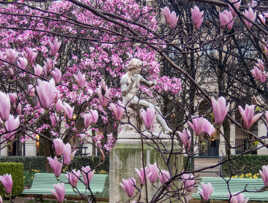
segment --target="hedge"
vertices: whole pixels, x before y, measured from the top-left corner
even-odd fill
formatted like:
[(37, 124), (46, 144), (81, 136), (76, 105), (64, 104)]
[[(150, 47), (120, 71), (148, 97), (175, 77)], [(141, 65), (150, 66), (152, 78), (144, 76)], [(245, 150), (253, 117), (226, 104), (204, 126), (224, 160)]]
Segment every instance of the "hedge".
[[(24, 170), (27, 171), (34, 171), (32, 170), (43, 172), (47, 172), (47, 166), (48, 166), (47, 162), (47, 158), (43, 156), (24, 157), (20, 156), (2, 156), (4, 157), (0, 157), (0, 162), (22, 162), (24, 165)], [(82, 166), (86, 166), (88, 165), (92, 168), (96, 169), (96, 172), (104, 171), (108, 172), (109, 170), (109, 158), (106, 158), (103, 164), (96, 168), (96, 167), (100, 162), (101, 161), (99, 157), (86, 157), (82, 156), (84, 157), (75, 157), (75, 158), (72, 162), (70, 167), (78, 169), (82, 167)]]
[(70, 167), (72, 168), (79, 169), (83, 166), (85, 166), (89, 165), (90, 167), (95, 169), (97, 173), (101, 172), (105, 172), (104, 171), (108, 173), (109, 169), (109, 157), (106, 157), (106, 158), (103, 163), (104, 164), (99, 165), (102, 161), (100, 157), (86, 157), (82, 156), (84, 157), (75, 157), (75, 158), (72, 162)]
[(264, 165), (268, 165), (268, 155), (246, 155), (240, 156), (236, 155), (232, 155), (231, 158), (231, 159), (235, 159), (232, 161), (230, 161), (222, 165), (222, 172), (224, 176), (231, 176), (244, 174), (249, 173), (255, 174), (260, 172), (259, 171), (262, 167)]
[[(0, 175), (11, 174), (13, 182), (13, 187), (12, 194), (13, 196), (21, 194), (24, 188), (24, 184), (23, 177), (24, 173), (24, 168), (22, 163), (6, 162), (2, 162), (4, 163), (0, 163)], [(4, 188), (2, 184), (1, 183), (0, 190), (0, 195), (3, 196), (5, 195)]]
[(22, 162), (24, 165), (24, 170), (29, 170), (29, 171), (33, 170), (37, 170), (43, 172), (47, 171), (46, 170), (46, 167), (47, 161), (46, 157), (40, 156), (24, 156), (26, 157), (20, 156), (1, 156), (0, 158), (0, 162)]

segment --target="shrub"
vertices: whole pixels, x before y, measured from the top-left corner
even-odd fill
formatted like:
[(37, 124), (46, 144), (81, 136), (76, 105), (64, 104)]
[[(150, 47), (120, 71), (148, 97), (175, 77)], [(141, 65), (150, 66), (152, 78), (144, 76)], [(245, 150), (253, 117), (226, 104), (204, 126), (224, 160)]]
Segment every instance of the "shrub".
[[(43, 156), (29, 156), (25, 157), (19, 156), (7, 156), (3, 157), (0, 157), (0, 162), (20, 162), (24, 164), (24, 170), (34, 174), (36, 172), (47, 172), (47, 158)], [(71, 167), (74, 168), (78, 169), (82, 167), (83, 166), (87, 166), (88, 164), (91, 168), (96, 169), (96, 173), (102, 170), (108, 172), (109, 170), (109, 158), (107, 157), (102, 165), (101, 165), (97, 167), (98, 163), (100, 163), (100, 158), (98, 157), (92, 157), (80, 156), (82, 157), (77, 156), (72, 162)], [(28, 175), (27, 173), (26, 176)]]
[(249, 173), (253, 174), (257, 174), (262, 167), (264, 165), (268, 165), (268, 155), (246, 155), (240, 156), (236, 155), (232, 155), (231, 158), (235, 160), (228, 162), (222, 165), (222, 170), (223, 176), (240, 176), (240, 175)]
[(105, 170), (107, 173), (109, 170), (109, 160), (108, 156), (104, 161), (103, 164), (102, 164), (98, 166), (98, 165), (101, 161), (101, 158), (99, 157), (75, 157), (75, 158), (72, 162), (71, 167), (74, 168), (79, 169), (83, 166), (87, 166), (88, 165), (93, 169), (95, 169), (98, 174), (101, 171), (103, 174)]
[(42, 156), (25, 156), (27, 157), (19, 156), (2, 156), (4, 157), (0, 157), (0, 162), (20, 162), (24, 164), (24, 170), (26, 171), (39, 170), (37, 171), (45, 172), (46, 170), (46, 165), (47, 161), (46, 157)]
[[(12, 195), (17, 195), (21, 194), (24, 188), (23, 177), (23, 175), (24, 167), (22, 163), (6, 162), (1, 162), (0, 165), (0, 175), (9, 174), (11, 174), (13, 182), (13, 186)], [(3, 196), (5, 194), (3, 185), (1, 183), (0, 190), (0, 195)]]

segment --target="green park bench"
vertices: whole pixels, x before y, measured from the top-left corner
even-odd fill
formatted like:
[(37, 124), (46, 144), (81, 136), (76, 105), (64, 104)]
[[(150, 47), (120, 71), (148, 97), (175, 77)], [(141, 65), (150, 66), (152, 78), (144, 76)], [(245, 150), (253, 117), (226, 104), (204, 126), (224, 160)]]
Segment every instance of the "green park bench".
[[(237, 178), (232, 178), (230, 182), (229, 183), (231, 193), (233, 194), (240, 191), (244, 190), (246, 185), (248, 186), (246, 187), (248, 191), (253, 191), (260, 190), (264, 185), (262, 179), (257, 179)], [(229, 198), (229, 194), (226, 182), (221, 178), (217, 177), (203, 177), (200, 182), (203, 183), (211, 183), (214, 189), (214, 191), (211, 196), (212, 201), (213, 200), (228, 200)], [(268, 191), (264, 191), (266, 192), (248, 192), (242, 193), (247, 197), (248, 197), (250, 201), (260, 201), (267, 202), (268, 200)], [(197, 193), (193, 193), (192, 196), (195, 199), (201, 199), (201, 198), (198, 191)]]
[[(26, 197), (33, 197), (38, 198), (42, 200), (44, 198), (53, 198), (55, 197), (51, 193), (54, 189), (53, 185), (59, 183), (53, 173), (35, 173), (32, 185), (30, 189), (24, 189), (22, 195)], [(95, 197), (96, 197), (97, 201), (108, 202), (108, 185), (109, 187), (108, 179), (108, 175), (106, 174), (95, 174), (92, 179), (90, 184), (90, 188)], [(66, 199), (76, 199), (78, 200), (83, 198), (76, 192), (75, 192), (70, 184), (65, 184), (65, 195)], [(91, 193), (87, 190), (85, 186), (82, 182), (78, 181), (77, 187), (80, 193), (84, 195), (90, 195)], [(69, 183), (65, 174), (61, 174), (60, 178), (59, 176), (60, 182), (67, 183)]]

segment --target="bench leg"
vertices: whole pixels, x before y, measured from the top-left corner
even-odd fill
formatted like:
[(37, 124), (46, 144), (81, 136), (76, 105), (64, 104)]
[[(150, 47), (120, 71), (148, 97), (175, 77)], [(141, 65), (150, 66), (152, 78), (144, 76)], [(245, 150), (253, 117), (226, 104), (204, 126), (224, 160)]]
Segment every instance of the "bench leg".
[(35, 201), (38, 202), (43, 202), (43, 196), (42, 195), (40, 196), (35, 197)]

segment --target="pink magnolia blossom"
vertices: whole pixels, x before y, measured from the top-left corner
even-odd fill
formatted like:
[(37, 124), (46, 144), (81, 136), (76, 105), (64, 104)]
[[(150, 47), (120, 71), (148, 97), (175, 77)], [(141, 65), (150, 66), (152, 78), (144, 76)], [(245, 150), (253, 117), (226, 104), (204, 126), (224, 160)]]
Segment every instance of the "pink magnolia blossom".
[(61, 100), (58, 100), (56, 104), (56, 111), (59, 113), (64, 113), (65, 112), (65, 108)]
[(104, 81), (102, 81), (101, 87), (97, 88), (96, 92), (98, 96), (100, 104), (103, 106), (107, 106), (108, 103), (110, 98), (110, 91), (107, 87)]
[(122, 179), (122, 183), (120, 183), (120, 185), (125, 192), (127, 193), (128, 197), (132, 197), (134, 194), (135, 189), (136, 181), (134, 178), (130, 178), (128, 179)]
[(202, 133), (207, 133), (210, 137), (215, 131), (215, 129), (213, 125), (206, 119), (202, 117), (197, 117), (199, 118), (195, 118), (192, 120), (192, 124), (191, 122), (188, 122), (188, 123), (194, 131), (197, 134), (195, 135), (200, 135)]
[(65, 148), (65, 144), (63, 143), (62, 139), (57, 138), (53, 140), (53, 143), (56, 154), (57, 155), (59, 156), (63, 154)]
[(244, 18), (244, 22), (248, 28), (249, 30), (252, 26), (252, 21), (253, 23), (256, 19), (256, 13), (252, 10), (254, 9), (250, 8), (246, 10), (243, 12), (243, 13), (246, 18), (245, 20)]
[(8, 120), (9, 118), (11, 106), (10, 102), (10, 98), (9, 95), (4, 93), (0, 91), (0, 118), (4, 121)]
[(71, 145), (68, 143), (67, 143), (64, 148), (63, 156), (64, 158), (63, 157), (64, 162), (63, 163), (67, 165), (69, 165), (71, 162), (72, 158), (72, 154)]
[(143, 184), (141, 185), (145, 184), (145, 171), (146, 173), (145, 169), (141, 168), (142, 169), (138, 169), (136, 168), (135, 170), (138, 175), (140, 182), (140, 184)]
[(97, 123), (99, 117), (98, 112), (99, 111), (94, 110), (90, 110), (91, 115), (91, 119), (92, 123), (95, 123), (93, 124)]
[(40, 103), (43, 108), (47, 108), (47, 109), (54, 103), (55, 103), (56, 98), (58, 93), (56, 87), (55, 88), (55, 83), (53, 79), (52, 78), (49, 82), (40, 80), (38, 78), (38, 87), (37, 85), (36, 89), (39, 99)]
[(238, 108), (244, 122), (244, 126), (246, 129), (250, 129), (253, 124), (262, 116), (262, 113), (257, 113), (259, 114), (254, 115), (255, 105), (246, 105), (244, 110), (240, 105)]
[(170, 8), (166, 7), (162, 9), (161, 10), (162, 15), (164, 15), (166, 22), (171, 28), (175, 28), (177, 24), (178, 18), (176, 15), (177, 14), (173, 11), (171, 14), (169, 9)]
[(245, 195), (241, 193), (236, 195), (235, 193), (231, 198), (230, 203), (247, 203), (248, 202), (248, 198), (246, 198), (243, 196)]
[(4, 187), (6, 192), (6, 193), (11, 194), (12, 190), (13, 184), (12, 176), (10, 174), (6, 174), (2, 176), (0, 176), (0, 181)]
[(146, 111), (142, 109), (140, 113), (141, 117), (143, 120), (145, 126), (148, 130), (152, 130), (156, 115), (155, 114), (155, 109), (152, 107), (149, 108), (148, 107)]
[(71, 120), (73, 117), (73, 115), (74, 107), (72, 107), (67, 103), (64, 102), (63, 104), (64, 108), (64, 112), (67, 117), (67, 118)]
[(264, 64), (262, 60), (260, 59), (258, 59), (256, 65), (256, 67), (260, 69), (262, 71), (264, 71)]
[(61, 45), (61, 42), (59, 41), (55, 38), (53, 42), (49, 41), (50, 51), (50, 55), (55, 56), (57, 53)]
[(43, 68), (38, 64), (34, 66), (34, 74), (38, 76), (40, 76), (43, 72)]
[(98, 119), (98, 111), (94, 110), (90, 110), (89, 113), (86, 113), (82, 114), (82, 116), (84, 120), (84, 124), (85, 128), (88, 128), (93, 122), (94, 124), (97, 123)]
[(215, 100), (213, 97), (211, 101), (212, 101), (213, 113), (214, 113), (215, 123), (220, 124), (223, 122), (229, 110), (229, 105), (230, 104), (226, 105), (226, 101), (224, 97), (220, 97), (220, 98), (217, 99), (219, 100)]
[(106, 151), (111, 151), (111, 149), (112, 149), (114, 145), (116, 140), (114, 139), (116, 138), (114, 138), (112, 133), (111, 133), (107, 135), (107, 141), (105, 145), (104, 144), (104, 149), (108, 150)]
[(16, 112), (19, 116), (22, 112), (22, 107), (20, 102), (17, 106), (16, 111)]
[(195, 180), (193, 174), (183, 174), (182, 176), (182, 180), (184, 185), (184, 189), (189, 192), (192, 192), (193, 188), (194, 190)]
[(170, 175), (169, 171), (165, 170), (161, 170), (159, 173), (159, 179), (162, 184), (163, 184), (169, 181), (170, 177)]
[[(239, 0), (230, 0), (230, 1), (233, 5), (235, 8), (235, 9), (239, 11), (240, 5), (241, 5), (241, 1)], [(235, 10), (233, 9), (231, 5), (229, 5), (229, 9), (231, 10), (233, 16), (236, 16), (237, 15)]]
[(72, 171), (67, 173), (66, 175), (69, 182), (73, 187), (76, 187), (80, 176), (80, 172), (79, 170), (75, 171), (77, 170), (72, 170)]
[(262, 170), (259, 171), (260, 174), (264, 183), (264, 186), (268, 187), (268, 165), (264, 166), (262, 166)]
[(9, 63), (13, 64), (17, 64), (16, 63), (18, 56), (18, 52), (14, 49), (7, 49), (5, 53), (6, 55), (6, 59)]
[(57, 183), (59, 184), (54, 184), (53, 187), (54, 187), (54, 191), (52, 191), (52, 193), (56, 198), (59, 203), (63, 203), (64, 201), (65, 192), (64, 183)]
[(26, 58), (22, 57), (20, 57), (17, 61), (18, 65), (20, 68), (25, 70), (27, 68), (28, 62)]
[(220, 24), (222, 28), (227, 27), (230, 31), (232, 28), (234, 23), (233, 16), (231, 12), (232, 11), (225, 10), (224, 11), (219, 13)]
[(31, 85), (28, 85), (28, 92), (29, 96), (35, 96), (35, 87), (34, 89), (33, 85), (29, 84)]
[(184, 129), (183, 132), (179, 132), (179, 136), (181, 141), (183, 145), (186, 150), (190, 150), (191, 144), (191, 134), (189, 130), (188, 129)]
[(53, 78), (57, 84), (58, 83), (61, 81), (62, 75), (61, 71), (57, 68), (55, 68), (51, 73), (53, 77)]
[(15, 104), (17, 99), (17, 93), (9, 93), (8, 96), (9, 94), (10, 102), (13, 104)]
[(9, 118), (5, 123), (5, 127), (8, 132), (14, 131), (15, 130), (19, 127), (20, 123), (19, 117), (16, 117), (16, 118), (12, 115), (10, 115)]
[(84, 185), (85, 183), (86, 187), (89, 187), (89, 185), (94, 175), (94, 172), (96, 171), (92, 170), (91, 169), (89, 166), (86, 166), (81, 168), (81, 172), (83, 177)]
[(80, 88), (81, 86), (81, 88), (85, 87), (86, 83), (85, 75), (83, 74), (79, 71), (77, 75), (74, 75), (74, 77), (76, 81)]
[(255, 80), (259, 81), (263, 83), (266, 81), (267, 77), (266, 73), (260, 69), (256, 66), (254, 66), (254, 68), (250, 71)]
[(82, 116), (84, 120), (84, 127), (87, 128), (91, 125), (92, 120), (91, 117), (92, 117), (91, 113), (85, 113), (83, 114), (82, 115)]
[(265, 25), (266, 23), (266, 17), (265, 17), (261, 14), (258, 15), (258, 16), (261, 22), (261, 23)]
[(37, 57), (38, 53), (33, 49), (29, 48), (25, 48), (25, 56), (27, 59), (28, 63), (32, 66), (34, 65), (36, 57)]
[(57, 124), (57, 119), (55, 115), (54, 114), (50, 114), (49, 116), (52, 128), (53, 126), (54, 128)]
[(207, 201), (210, 199), (211, 195), (212, 194), (214, 190), (211, 184), (212, 183), (208, 183), (206, 184), (202, 183), (201, 186), (201, 187), (200, 191), (199, 191), (202, 198)]
[(50, 167), (53, 169), (53, 173), (54, 173), (56, 177), (59, 177), (61, 173), (63, 163), (62, 165), (62, 163), (58, 161), (57, 157), (53, 157), (55, 158), (53, 159), (49, 157), (46, 159), (48, 159)]
[(113, 112), (113, 114), (116, 120), (120, 121), (122, 117), (124, 112), (124, 108), (119, 105), (121, 104), (116, 104), (112, 103), (109, 105), (109, 109)]
[(146, 167), (145, 172), (146, 170), (146, 174), (148, 178), (151, 183), (154, 183), (158, 180), (159, 176), (159, 170), (155, 162), (154, 164), (150, 164)]
[(200, 10), (198, 6), (194, 6), (194, 8), (191, 8), (191, 15), (192, 21), (194, 25), (197, 28), (195, 29), (199, 29), (201, 26), (203, 22), (203, 13), (205, 12), (201, 11)]
[(45, 69), (47, 73), (51, 71), (54, 67), (55, 63), (55, 61), (49, 58), (48, 58), (45, 63), (44, 65), (44, 69)]
[(0, 197), (0, 203), (3, 203), (3, 200), (1, 196)]

